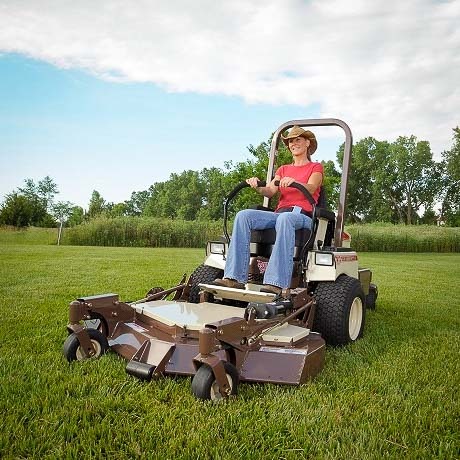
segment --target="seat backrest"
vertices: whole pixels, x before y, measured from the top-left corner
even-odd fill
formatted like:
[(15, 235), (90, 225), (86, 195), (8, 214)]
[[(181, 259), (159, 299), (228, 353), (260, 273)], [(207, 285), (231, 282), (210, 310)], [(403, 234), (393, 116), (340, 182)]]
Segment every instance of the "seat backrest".
[(317, 207), (327, 209), (327, 194), (324, 186), (322, 184), (320, 188), (320, 193), (317, 202)]

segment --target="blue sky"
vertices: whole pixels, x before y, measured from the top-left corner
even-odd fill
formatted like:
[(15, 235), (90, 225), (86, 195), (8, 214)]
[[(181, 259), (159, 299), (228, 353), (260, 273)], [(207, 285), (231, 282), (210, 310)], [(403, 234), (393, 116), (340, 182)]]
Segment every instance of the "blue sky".
[[(354, 1), (353, 6), (343, 1), (265, 0), (235, 0), (231, 2), (195, 1), (192, 9), (187, 1), (122, 3), (111, 0), (68, 2), (52, 0), (2, 0), (0, 7), (0, 200), (23, 184), (24, 178), (39, 180), (48, 175), (54, 179), (60, 192), (56, 199), (87, 207), (93, 190), (98, 190), (108, 202), (126, 201), (133, 191), (146, 190), (152, 183), (166, 180), (171, 173), (223, 165), (226, 160), (242, 161), (248, 157), (247, 146), (265, 141), (280, 124), (291, 119), (329, 117), (341, 118), (350, 125), (356, 141), (366, 136), (392, 141), (401, 135), (413, 135), (430, 142), (435, 158), (451, 146), (452, 129), (459, 124), (460, 102), (460, 4), (459, 0)], [(319, 145), (316, 160), (335, 159), (335, 151), (343, 139), (339, 130), (329, 132), (318, 130)]]
[[(118, 202), (129, 199), (132, 191), (146, 190), (154, 182), (167, 180), (171, 173), (188, 169), (199, 170), (205, 167), (223, 167), (226, 160), (242, 161), (250, 157), (247, 146), (265, 141), (280, 124), (291, 119), (316, 117), (317, 109), (291, 105), (248, 104), (236, 97), (187, 93), (170, 93), (151, 83), (131, 83), (109, 82), (79, 70), (60, 69), (52, 65), (16, 54), (0, 56), (0, 174), (1, 180), (0, 191), (3, 196), (23, 185), (24, 179), (31, 178), (37, 181), (48, 175), (54, 179), (60, 192), (56, 200), (70, 201), (86, 208), (93, 190), (98, 190), (107, 201)], [(336, 140), (327, 139), (323, 144), (323, 159), (334, 159), (337, 146), (341, 139), (339, 131)]]

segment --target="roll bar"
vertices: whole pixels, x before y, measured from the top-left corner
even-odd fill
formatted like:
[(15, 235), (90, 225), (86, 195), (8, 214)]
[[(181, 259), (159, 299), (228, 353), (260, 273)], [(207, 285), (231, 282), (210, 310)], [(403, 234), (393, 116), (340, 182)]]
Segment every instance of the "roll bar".
[[(305, 119), (293, 120), (283, 123), (274, 133), (270, 150), (269, 159), (269, 163), (267, 171), (266, 182), (270, 182), (274, 178), (276, 161), (278, 154), (278, 148), (282, 133), (286, 130), (296, 125), (303, 127), (328, 126), (337, 126), (342, 128), (345, 134), (345, 144), (342, 168), (341, 184), (338, 204), (334, 238), (334, 243), (336, 247), (342, 247), (342, 235), (344, 224), (348, 183), (349, 171), (351, 161), (352, 149), (352, 144), (353, 140), (351, 131), (348, 125), (340, 119), (329, 118), (327, 119)], [(268, 207), (269, 203), (269, 198), (265, 197), (263, 205)]]

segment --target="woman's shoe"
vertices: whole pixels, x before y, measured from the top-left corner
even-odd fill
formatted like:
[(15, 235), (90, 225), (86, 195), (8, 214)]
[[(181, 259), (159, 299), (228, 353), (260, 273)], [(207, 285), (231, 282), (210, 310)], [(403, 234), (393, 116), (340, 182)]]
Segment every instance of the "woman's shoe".
[(229, 288), (240, 289), (245, 289), (245, 284), (239, 282), (233, 279), (225, 278), (220, 279), (218, 278), (214, 280), (212, 284), (215, 285)]
[(280, 295), (282, 291), (282, 288), (273, 285), (267, 284), (260, 288), (260, 292), (267, 293), (275, 294), (276, 295)]

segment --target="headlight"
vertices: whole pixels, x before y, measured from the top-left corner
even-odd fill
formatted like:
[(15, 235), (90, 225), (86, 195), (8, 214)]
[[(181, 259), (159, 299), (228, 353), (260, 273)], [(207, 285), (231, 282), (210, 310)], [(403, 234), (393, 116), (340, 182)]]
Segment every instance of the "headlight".
[(321, 253), (317, 252), (316, 254), (315, 252), (315, 264), (318, 265), (329, 266), (333, 266), (333, 254), (331, 253)]
[(208, 249), (207, 253), (215, 254), (219, 254), (221, 255), (225, 254), (225, 243), (219, 242), (209, 242), (208, 245)]

